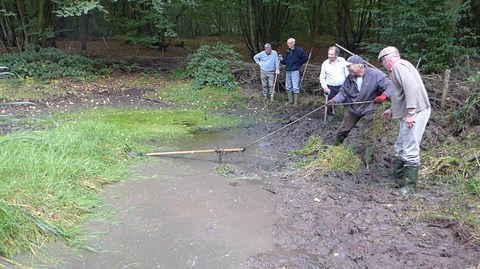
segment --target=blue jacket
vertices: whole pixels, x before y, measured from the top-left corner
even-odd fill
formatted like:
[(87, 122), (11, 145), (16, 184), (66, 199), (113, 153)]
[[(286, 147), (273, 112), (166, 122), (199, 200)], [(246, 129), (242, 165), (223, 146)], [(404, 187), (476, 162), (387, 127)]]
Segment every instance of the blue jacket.
[[(385, 74), (378, 70), (365, 67), (366, 68), (361, 87), (361, 91), (359, 92), (355, 77), (351, 74), (348, 75), (344, 83), (341, 87), (338, 94), (333, 99), (335, 103), (347, 103), (354, 102), (371, 101), (376, 97), (383, 94), (390, 98), (392, 92), (390, 79), (387, 78)], [(368, 103), (366, 104), (360, 104), (350, 105), (347, 107), (347, 111), (356, 116), (365, 116), (366, 114), (374, 112), (375, 108), (375, 103)]]
[(296, 46), (293, 50), (287, 49), (286, 55), (281, 62), (282, 64), (286, 65), (286, 71), (295, 71), (300, 69), (302, 64), (306, 63), (308, 59), (308, 57), (302, 49)]

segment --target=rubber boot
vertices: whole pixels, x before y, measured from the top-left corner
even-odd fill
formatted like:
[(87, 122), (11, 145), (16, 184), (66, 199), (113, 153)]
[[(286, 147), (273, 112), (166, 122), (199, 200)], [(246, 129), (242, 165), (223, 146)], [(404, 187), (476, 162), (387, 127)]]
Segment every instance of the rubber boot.
[(400, 159), (396, 159), (394, 164), (392, 176), (394, 183), (394, 184), (396, 188), (400, 188), (403, 187), (404, 168), (405, 161), (404, 163), (404, 161)]
[(293, 103), (294, 101), (294, 106), (297, 106), (298, 104), (298, 95), (296, 92), (293, 96), (293, 101), (294, 99)]
[(367, 169), (368, 168), (372, 161), (374, 156), (374, 148), (371, 146), (369, 146), (365, 148), (364, 153), (364, 161), (366, 165)]
[(270, 97), (270, 103), (273, 103), (274, 101), (274, 97), (273, 93)]
[(402, 195), (414, 194), (416, 191), (416, 185), (418, 178), (418, 167), (416, 166), (406, 166), (404, 169), (404, 181), (403, 179), (404, 186), (396, 191), (395, 194)]
[(292, 92), (287, 92), (287, 94), (288, 100), (286, 104), (289, 105), (287, 104), (292, 104), (293, 100), (293, 96)]
[(343, 143), (344, 140), (346, 139), (347, 135), (343, 134), (336, 134), (336, 136), (335, 140), (334, 145), (337, 146)]
[(327, 122), (330, 124), (332, 124), (334, 120), (334, 115), (333, 114), (329, 115), (331, 114), (327, 115)]

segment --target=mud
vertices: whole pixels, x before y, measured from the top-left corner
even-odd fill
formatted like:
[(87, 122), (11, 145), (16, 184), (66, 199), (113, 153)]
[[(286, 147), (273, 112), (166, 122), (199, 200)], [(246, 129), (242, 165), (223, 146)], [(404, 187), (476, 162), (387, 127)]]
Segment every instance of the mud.
[[(227, 177), (219, 177), (213, 173), (217, 161), (216, 157), (154, 159), (138, 166), (136, 180), (124, 182), (105, 189), (105, 198), (113, 211), (118, 213), (110, 223), (94, 223), (87, 226), (92, 233), (102, 231), (92, 248), (99, 249), (99, 253), (84, 252), (80, 254), (54, 248), (55, 256), (61, 253), (61, 268), (370, 268), (480, 268), (480, 249), (464, 231), (459, 222), (424, 218), (414, 208), (421, 203), (448, 203), (448, 190), (443, 186), (428, 186), (429, 182), (421, 182), (417, 195), (406, 197), (392, 196), (389, 183), (390, 145), (381, 148), (373, 166), (356, 174), (334, 173), (322, 176), (306, 174), (295, 165), (300, 159), (290, 151), (302, 147), (311, 135), (318, 135), (331, 143), (335, 131), (334, 127), (322, 124), (320, 112), (248, 148), (245, 154), (229, 154), (223, 161), (235, 168)], [(301, 117), (315, 108), (303, 99), (300, 108), (285, 107), (277, 103), (262, 110), (278, 120), (277, 122), (259, 122), (248, 127), (245, 134), (218, 140), (213, 139), (182, 144), (185, 149), (194, 145), (233, 147), (245, 145)], [(243, 112), (250, 113), (261, 105), (252, 99)], [(348, 138), (354, 140), (358, 130), (354, 129)], [(133, 102), (145, 103), (140, 94)], [(165, 168), (160, 173), (158, 167)]]

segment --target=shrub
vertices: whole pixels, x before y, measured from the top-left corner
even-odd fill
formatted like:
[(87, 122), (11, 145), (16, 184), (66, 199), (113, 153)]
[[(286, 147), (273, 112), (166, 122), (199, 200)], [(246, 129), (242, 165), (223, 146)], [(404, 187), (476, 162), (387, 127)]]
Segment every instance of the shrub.
[(209, 45), (203, 45), (194, 53), (193, 53), (188, 56), (187, 70), (188, 75), (194, 79), (193, 85), (196, 90), (208, 85), (231, 89), (236, 86), (235, 79), (230, 70), (235, 67), (240, 67), (240, 63), (241, 55), (233, 49), (233, 46), (219, 42), (213, 47)]

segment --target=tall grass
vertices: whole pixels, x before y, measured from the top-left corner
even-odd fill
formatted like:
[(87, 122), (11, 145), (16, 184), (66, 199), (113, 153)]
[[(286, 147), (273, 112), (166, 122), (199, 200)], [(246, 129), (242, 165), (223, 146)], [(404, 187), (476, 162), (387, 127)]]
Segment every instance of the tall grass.
[(34, 133), (11, 134), (0, 139), (1, 150), (0, 157), (0, 255), (9, 257), (21, 250), (34, 250), (57, 235), (66, 237), (73, 235), (84, 217), (94, 213), (99, 203), (99, 199), (96, 193), (102, 185), (120, 180), (127, 175), (125, 164), (126, 155), (123, 151), (123, 142), (127, 138), (124, 131), (116, 125), (92, 121), (75, 124), (68, 124), (50, 131)]
[(298, 154), (304, 156), (310, 156), (311, 158), (304, 167), (306, 174), (325, 174), (336, 171), (337, 172), (352, 172), (350, 173), (358, 172), (363, 166), (361, 159), (356, 154), (352, 148), (344, 145), (335, 146), (327, 144), (318, 136), (312, 136), (302, 149), (295, 151)]

